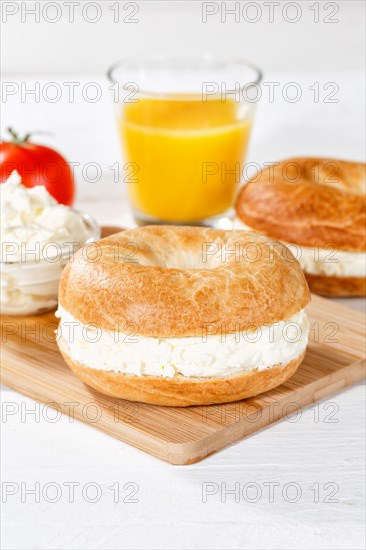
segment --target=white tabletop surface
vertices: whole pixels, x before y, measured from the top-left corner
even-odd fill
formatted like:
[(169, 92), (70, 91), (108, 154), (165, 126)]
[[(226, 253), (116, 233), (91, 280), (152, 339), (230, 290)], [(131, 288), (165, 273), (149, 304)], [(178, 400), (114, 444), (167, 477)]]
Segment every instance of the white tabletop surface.
[[(195, 465), (180, 467), (167, 464), (79, 422), (71, 422), (67, 416), (56, 417), (50, 409), (6, 388), (2, 390), (2, 436), (3, 458), (2, 485), (2, 547), (8, 549), (158, 549), (310, 549), (360, 549), (364, 547), (364, 386), (359, 384), (304, 411), (295, 418), (280, 422), (245, 440)], [(312, 155), (362, 159), (364, 147), (362, 98), (355, 90), (362, 90), (362, 79), (358, 74), (300, 74), (304, 98), (296, 105), (277, 99), (274, 104), (264, 100), (259, 107), (248, 160), (261, 163), (297, 155)], [(98, 104), (62, 101), (55, 104), (43, 101), (22, 103), (17, 96), (10, 98), (4, 112), (3, 128), (11, 123), (22, 132), (35, 128), (54, 132), (55, 138), (42, 137), (42, 141), (54, 145), (75, 163), (99, 163), (104, 173), (98, 183), (83, 182), (81, 171), (77, 171), (79, 191), (76, 206), (94, 215), (101, 224), (133, 225), (123, 185), (113, 183), (110, 167), (120, 156), (109, 97), (105, 93)], [(337, 82), (340, 90), (338, 103), (313, 103), (308, 87), (315, 83)], [(31, 78), (27, 75), (26, 83), (75, 80), (75, 76)], [(364, 300), (339, 300), (356, 309), (364, 309)], [(267, 79), (284, 83), (297, 78), (278, 74)], [(9, 75), (8, 81), (23, 82), (25, 77)], [(99, 80), (93, 75), (86, 75), (83, 81)], [(237, 489), (239, 496), (224, 492)], [(69, 487), (74, 483), (74, 499)]]

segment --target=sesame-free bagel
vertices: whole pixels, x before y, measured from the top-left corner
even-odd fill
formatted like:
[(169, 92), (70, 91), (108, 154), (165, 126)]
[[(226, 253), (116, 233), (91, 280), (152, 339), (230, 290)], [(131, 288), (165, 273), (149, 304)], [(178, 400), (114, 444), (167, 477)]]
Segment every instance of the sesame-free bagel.
[(366, 251), (365, 228), (366, 219), (365, 202), (365, 164), (332, 159), (310, 158), (294, 158), (266, 167), (243, 187), (237, 199), (236, 206), (238, 217), (251, 228), (279, 240), (310, 247), (315, 245), (326, 246), (333, 242), (340, 250)]
[(64, 270), (60, 281), (59, 294), (59, 305), (83, 324), (94, 323), (106, 331), (133, 325), (140, 336), (171, 337), (201, 336), (203, 328), (210, 324), (216, 324), (226, 333), (250, 329), (289, 318), (304, 308), (309, 301), (309, 290), (300, 266), (284, 245), (253, 232), (216, 230), (207, 228), (163, 226), (146, 226), (121, 232), (86, 246), (78, 252)]
[[(267, 167), (251, 179), (242, 189), (237, 198), (236, 209), (238, 219), (250, 229), (259, 231), (274, 239), (304, 247), (303, 256), (309, 250), (329, 250), (329, 255), (333, 250), (340, 254), (332, 256), (327, 265), (321, 260), (313, 261), (311, 270), (306, 261), (302, 264), (311, 290), (327, 295), (364, 295), (365, 293), (366, 233), (365, 164), (327, 158), (293, 158)], [(330, 263), (337, 261), (345, 264), (339, 266), (339, 270), (331, 270)], [(342, 252), (350, 254), (346, 257)]]

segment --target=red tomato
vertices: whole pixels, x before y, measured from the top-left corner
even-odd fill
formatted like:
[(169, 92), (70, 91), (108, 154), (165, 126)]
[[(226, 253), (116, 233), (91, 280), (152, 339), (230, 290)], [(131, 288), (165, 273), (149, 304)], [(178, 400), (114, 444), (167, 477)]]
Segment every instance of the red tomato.
[(38, 185), (44, 185), (48, 191), (58, 202), (69, 206), (73, 203), (75, 191), (75, 186), (72, 172), (66, 160), (56, 151), (48, 147), (29, 142), (29, 133), (22, 141), (10, 128), (9, 131), (13, 138), (12, 141), (0, 143), (0, 183), (4, 182), (15, 169), (22, 177), (22, 184), (29, 188)]

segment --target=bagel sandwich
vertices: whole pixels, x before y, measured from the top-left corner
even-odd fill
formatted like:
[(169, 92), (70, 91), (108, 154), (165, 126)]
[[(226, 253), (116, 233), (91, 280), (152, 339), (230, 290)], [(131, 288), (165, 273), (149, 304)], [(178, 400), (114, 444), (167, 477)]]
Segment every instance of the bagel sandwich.
[(287, 244), (302, 266), (311, 291), (328, 296), (366, 296), (366, 235), (365, 164), (326, 158), (293, 158), (267, 167), (255, 176), (241, 189), (236, 202), (236, 228), (258, 231), (273, 239), (277, 239)]
[(113, 397), (167, 406), (186, 406), (230, 402), (253, 396), (272, 389), (289, 379), (303, 360), (308, 340), (309, 324), (304, 310), (310, 299), (308, 287), (300, 265), (286, 247), (254, 232), (216, 230), (207, 228), (164, 226), (145, 226), (118, 233), (91, 244), (78, 251), (62, 273), (59, 290), (59, 310), (58, 345), (67, 364), (82, 381), (102, 393)]

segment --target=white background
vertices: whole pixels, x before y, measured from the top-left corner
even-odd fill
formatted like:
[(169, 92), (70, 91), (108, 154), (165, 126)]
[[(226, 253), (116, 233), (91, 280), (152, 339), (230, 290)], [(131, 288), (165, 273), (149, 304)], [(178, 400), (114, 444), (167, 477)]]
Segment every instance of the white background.
[[(221, 7), (222, 2), (207, 2), (219, 8), (217, 13), (207, 17), (207, 22), (203, 23), (205, 11), (215, 10), (198, 1), (151, 1), (135, 2), (139, 10), (133, 17), (138, 23), (127, 22), (134, 7), (123, 8), (126, 3), (121, 3), (119, 22), (113, 23), (115, 11), (110, 8), (117, 3), (108, 1), (98, 2), (100, 12), (92, 7), (84, 8), (89, 2), (80, 1), (74, 8), (74, 23), (69, 23), (70, 8), (63, 2), (59, 2), (59, 10), (51, 6), (52, 2), (40, 2), (40, 23), (36, 22), (36, 15), (27, 14), (34, 6), (34, 2), (3, 2), (3, 21), (6, 13), (13, 11), (11, 4), (16, 4), (19, 10), (13, 15), (8, 15), (6, 24), (3, 28), (3, 43), (6, 49), (3, 55), (3, 70), (7, 72), (80, 73), (104, 73), (110, 64), (126, 56), (149, 52), (185, 54), (204, 52), (215, 54), (228, 54), (246, 58), (258, 64), (265, 72), (295, 70), (311, 72), (344, 71), (364, 70), (364, 14), (365, 6), (363, 1), (315, 2), (310, 0), (297, 2), (239, 2), (239, 17), (227, 12), (235, 8), (235, 2), (226, 2), (226, 9)], [(319, 5), (319, 22), (315, 23), (316, 5)], [(53, 24), (44, 19), (59, 20)], [(87, 21), (100, 18), (95, 24)], [(26, 23), (21, 23), (23, 14)], [(270, 16), (273, 11), (272, 23)]]
[[(12, 482), (20, 489), (3, 504), (3, 548), (89, 548), (131, 548), (324, 549), (363, 548), (364, 452), (364, 390), (360, 384), (301, 414), (297, 421), (284, 421), (194, 466), (172, 467), (80, 423), (71, 423), (66, 416), (51, 422), (52, 413), (41, 407), (35, 415), (24, 413), (37, 405), (12, 391), (2, 390), (3, 399), (15, 413), (2, 418), (3, 482)], [(254, 3), (240, 2), (240, 21), (229, 15), (222, 23), (222, 11), (202, 22), (202, 2), (138, 2), (137, 23), (113, 22), (112, 2), (99, 2), (102, 14), (98, 23), (89, 23), (82, 18), (83, 1), (75, 9), (75, 22), (69, 24), (66, 3), (58, 2), (60, 20), (54, 24), (44, 20), (58, 14), (52, 5), (38, 23), (23, 10), (34, 8), (34, 2), (2, 2), (2, 82), (15, 86), (13, 95), (2, 94), (2, 134), (10, 123), (21, 132), (35, 129), (53, 132), (54, 137), (38, 136), (39, 141), (58, 148), (70, 161), (79, 163), (77, 170), (78, 198), (76, 206), (93, 214), (100, 223), (133, 225), (123, 184), (115, 184), (110, 166), (121, 159), (105, 71), (118, 58), (140, 53), (197, 53), (226, 54), (249, 58), (264, 70), (266, 82), (279, 82), (273, 103), (265, 93), (259, 105), (247, 160), (260, 164), (296, 155), (313, 155), (363, 160), (365, 147), (364, 118), (364, 2), (309, 2), (294, 3), (301, 7), (301, 18), (295, 23), (285, 21), (296, 13), (288, 1), (274, 7), (274, 22), (269, 22), (269, 9), (265, 2), (255, 2), (245, 16), (253, 20), (258, 5), (263, 12), (257, 23), (246, 22), (241, 9)], [(205, 481), (231, 488), (257, 482), (263, 495), (256, 502), (228, 495), (224, 503), (222, 490), (202, 502), (202, 485)], [(42, 495), (38, 504), (31, 495), (22, 500), (21, 481), (29, 488), (39, 481), (41, 490), (48, 482), (55, 482), (63, 489), (60, 501), (51, 504)], [(93, 104), (78, 94), (71, 104), (63, 83), (72, 81), (83, 85), (95, 81), (102, 89), (102, 98)], [(102, 494), (98, 503), (87, 502), (76, 488), (74, 503), (70, 502), (66, 482), (99, 484)], [(111, 484), (138, 483), (137, 503), (114, 503)], [(41, 92), (49, 82), (57, 82), (64, 94), (56, 103), (21, 93), (39, 84)], [(303, 94), (297, 103), (288, 102), (281, 93), (288, 82), (298, 82)], [(285, 485), (295, 483), (302, 489), (298, 503), (284, 499)], [(93, 183), (84, 170), (91, 161), (101, 167), (101, 176)], [(337, 84), (336, 102), (326, 102), (329, 82)], [(271, 503), (266, 483), (280, 483)], [(329, 483), (337, 484), (336, 502), (326, 502), (332, 488)], [(323, 22), (333, 11), (333, 5), (340, 7), (333, 23)], [(363, 300), (343, 300), (347, 305), (362, 309)], [(320, 97), (316, 103), (311, 87), (319, 81)], [(315, 503), (313, 488), (318, 482), (321, 500)], [(318, 4), (320, 23), (314, 22), (314, 10)], [(5, 20), (4, 9), (17, 11)], [(132, 12), (121, 7), (121, 18)], [(92, 7), (87, 16), (94, 17)], [(40, 2), (41, 11), (47, 2)]]

